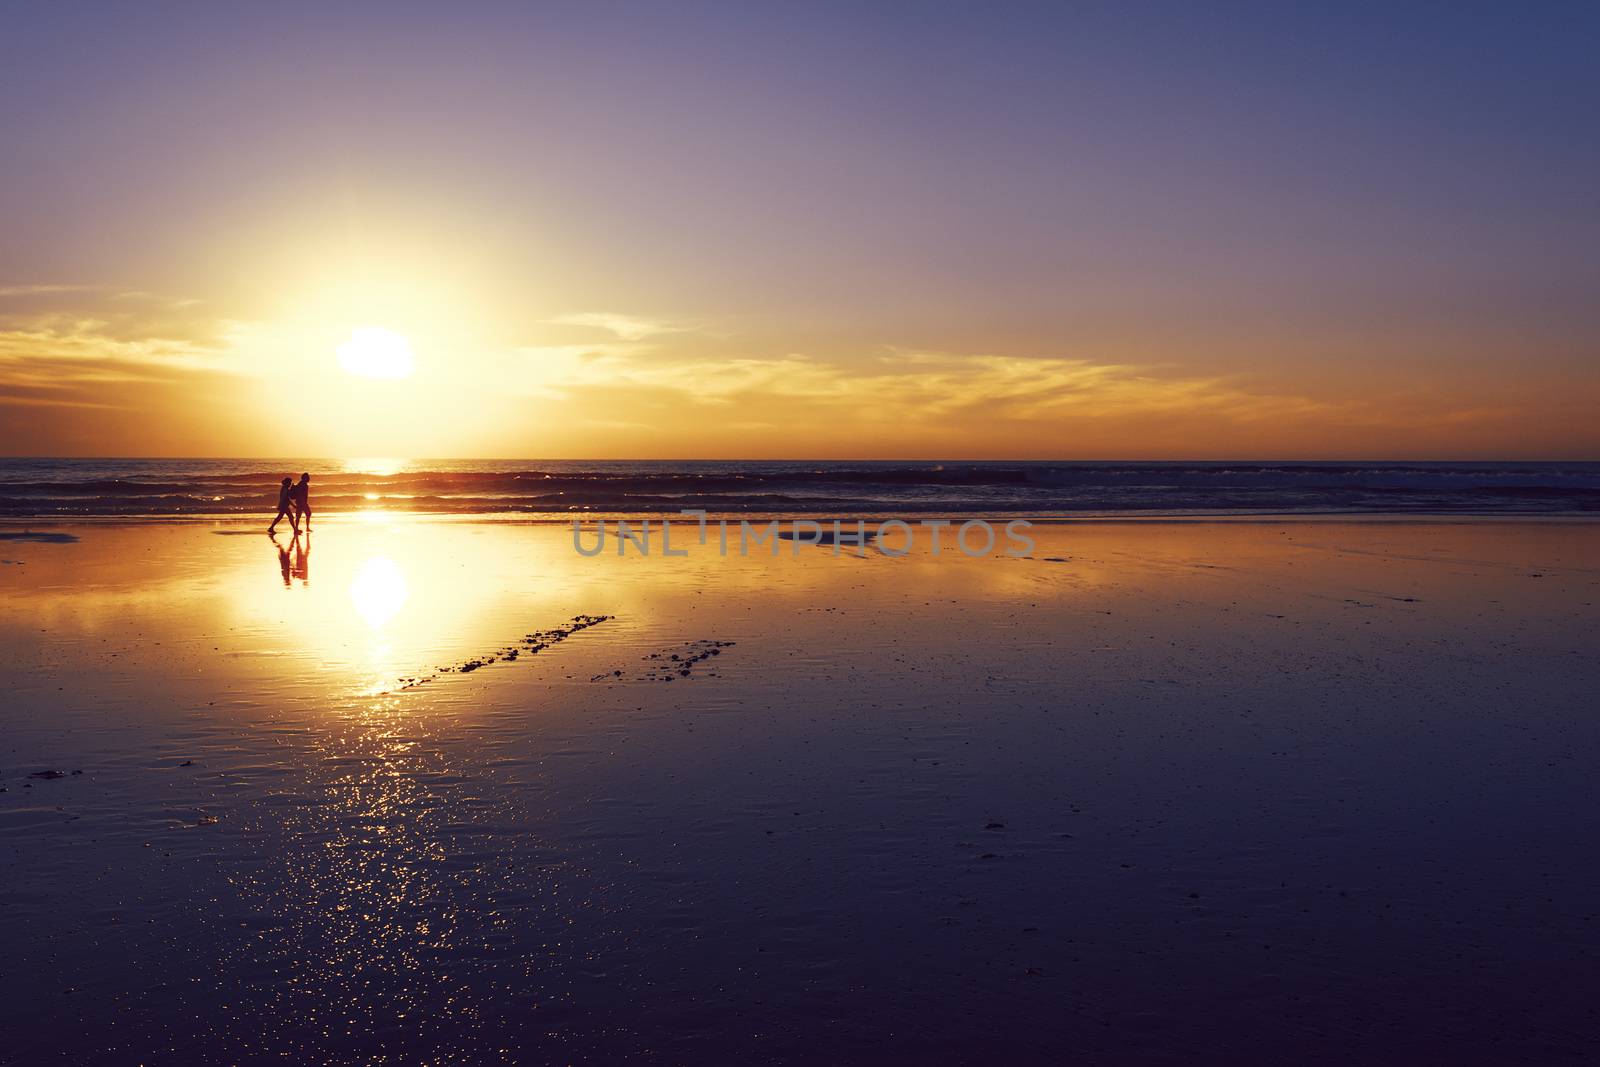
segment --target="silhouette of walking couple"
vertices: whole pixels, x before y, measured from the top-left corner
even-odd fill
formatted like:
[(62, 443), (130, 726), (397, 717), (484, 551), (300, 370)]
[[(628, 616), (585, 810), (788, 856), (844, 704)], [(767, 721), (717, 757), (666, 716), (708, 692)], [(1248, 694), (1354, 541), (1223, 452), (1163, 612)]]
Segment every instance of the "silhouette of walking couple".
[(269, 535), (273, 535), (279, 522), (287, 516), (296, 535), (300, 533), (301, 520), (304, 520), (306, 531), (309, 535), (312, 510), (309, 503), (309, 473), (302, 473), (299, 482), (295, 483), (288, 477), (283, 478), (279, 492), (277, 514), (268, 528)]

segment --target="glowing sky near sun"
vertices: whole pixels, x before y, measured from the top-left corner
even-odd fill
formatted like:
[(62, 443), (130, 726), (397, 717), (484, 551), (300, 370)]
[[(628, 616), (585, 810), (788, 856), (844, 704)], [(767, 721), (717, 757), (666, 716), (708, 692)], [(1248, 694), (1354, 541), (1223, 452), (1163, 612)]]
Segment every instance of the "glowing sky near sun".
[(10, 11), (0, 43), (2, 182), (0, 189), (0, 454), (129, 455), (353, 454), (592, 457), (1593, 457), (1600, 453), (1600, 204), (1600, 68), (1591, 61), (1600, 15), (1593, 5), (1490, 6), (1284, 5), (499, 5), (177, 6), (79, 3)]

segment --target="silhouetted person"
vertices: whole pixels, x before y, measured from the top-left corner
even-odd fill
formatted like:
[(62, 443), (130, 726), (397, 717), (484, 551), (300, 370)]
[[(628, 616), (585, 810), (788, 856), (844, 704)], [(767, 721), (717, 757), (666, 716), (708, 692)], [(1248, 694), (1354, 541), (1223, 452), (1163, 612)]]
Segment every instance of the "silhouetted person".
[(303, 519), (306, 531), (310, 531), (311, 509), (309, 502), (309, 473), (302, 473), (300, 480), (292, 489), (292, 497), (295, 510), (296, 528), (297, 533), (299, 529), (299, 521)]
[(298, 533), (298, 517), (290, 514), (291, 508), (295, 502), (293, 486), (290, 477), (284, 477), (282, 481), (279, 493), (277, 514), (268, 528), (269, 535), (274, 534), (277, 525), (287, 514), (290, 518), (292, 528)]

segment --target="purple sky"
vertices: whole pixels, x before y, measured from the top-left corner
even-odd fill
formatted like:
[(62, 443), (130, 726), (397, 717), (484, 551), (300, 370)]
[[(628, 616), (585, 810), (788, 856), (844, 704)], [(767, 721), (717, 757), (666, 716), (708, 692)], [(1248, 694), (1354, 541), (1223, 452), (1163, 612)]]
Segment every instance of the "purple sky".
[[(703, 454), (797, 454), (762, 442), (821, 424), (885, 454), (1010, 455), (1020, 434), (1037, 454), (1412, 455), (1594, 458), (1600, 323), (1600, 6), (1514, 5), (1054, 4), (378, 5), (6, 4), (0, 46), (1, 189), (0, 451), (249, 451), (204, 417), (143, 441), (134, 409), (175, 412), (200, 395), (231, 425), (249, 418), (275, 352), (372, 324), (410, 335), (436, 402), (472, 404), (470, 383), (531, 361), (527, 408), (491, 405), (492, 431), (390, 441), (405, 451), (561, 454), (696, 454), (673, 420), (687, 400), (722, 418)], [(622, 330), (576, 325), (586, 315), (644, 324)], [(912, 392), (890, 426), (873, 415)], [(1019, 396), (1042, 390), (1060, 401), (1029, 406)]]

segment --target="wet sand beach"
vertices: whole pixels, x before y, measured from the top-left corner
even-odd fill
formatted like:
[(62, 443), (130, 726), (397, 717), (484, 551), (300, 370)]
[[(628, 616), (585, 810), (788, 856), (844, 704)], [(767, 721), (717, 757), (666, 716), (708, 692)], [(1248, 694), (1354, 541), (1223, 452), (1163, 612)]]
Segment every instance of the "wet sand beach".
[(1037, 525), (1029, 558), (858, 554), (783, 542), (779, 554), (721, 557), (682, 528), (688, 558), (579, 556), (567, 526), (346, 515), (320, 522), (308, 549), (235, 523), (40, 524), (0, 541), (0, 876), (0, 1001), (11, 1019), (0, 1062), (1066, 1062), (1584, 1062), (1600, 1040), (1597, 805), (1600, 524), (1579, 520), (1113, 522)]

